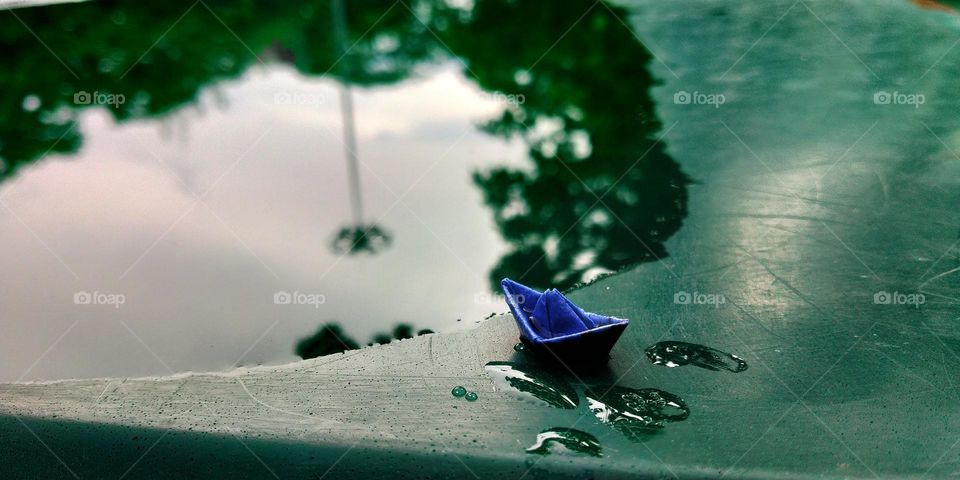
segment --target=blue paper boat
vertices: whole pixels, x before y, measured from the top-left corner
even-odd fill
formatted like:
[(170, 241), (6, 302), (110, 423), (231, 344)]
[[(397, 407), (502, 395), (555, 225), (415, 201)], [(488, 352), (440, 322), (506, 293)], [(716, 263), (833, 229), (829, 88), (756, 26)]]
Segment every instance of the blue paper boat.
[(586, 312), (566, 298), (563, 294), (555, 289), (539, 292), (509, 279), (503, 279), (501, 284), (507, 303), (518, 325), (522, 341), (534, 349), (547, 350), (560, 359), (575, 359), (577, 363), (590, 362), (606, 362), (610, 351), (628, 324), (629, 320)]

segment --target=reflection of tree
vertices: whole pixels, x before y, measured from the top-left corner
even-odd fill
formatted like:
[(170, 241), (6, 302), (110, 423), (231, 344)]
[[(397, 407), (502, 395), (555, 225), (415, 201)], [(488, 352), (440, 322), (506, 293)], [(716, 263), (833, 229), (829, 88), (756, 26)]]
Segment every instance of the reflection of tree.
[(494, 290), (503, 276), (521, 279), (530, 285), (568, 287), (580, 281), (588, 268), (612, 269), (666, 255), (662, 242), (678, 229), (686, 212), (686, 177), (655, 137), (661, 128), (647, 90), (655, 82), (645, 67), (651, 56), (617, 17), (626, 18), (624, 10), (595, 5), (583, 19), (578, 17), (595, 2), (588, 0), (565, 1), (562, 5), (545, 2), (520, 2), (505, 0), (479, 0), (470, 14), (450, 15), (444, 41), (468, 66), (468, 72), (486, 90), (498, 91), (518, 98), (484, 128), (491, 133), (522, 138), (528, 145), (533, 168), (529, 170), (500, 167), (474, 175), (501, 231), (513, 248), (490, 273)]
[[(0, 39), (14, 55), (0, 56), (0, 74), (4, 87), (0, 112), (0, 181), (47, 151), (72, 152), (80, 146), (80, 133), (72, 128), (78, 106), (72, 96), (81, 91), (125, 94), (125, 104), (106, 108), (117, 121), (162, 115), (195, 100), (200, 90), (220, 80), (237, 77), (260, 60), (254, 54), (287, 62), (306, 75), (326, 74), (354, 87), (394, 82), (412, 74), (420, 64), (438, 59), (449, 49), (468, 66), (465, 75), (486, 90), (518, 96), (484, 129), (493, 134), (525, 140), (532, 165), (528, 169), (494, 168), (474, 175), (505, 239), (514, 247), (491, 272), (493, 286), (507, 275), (538, 287), (569, 287), (592, 268), (613, 269), (665, 255), (663, 241), (678, 229), (686, 212), (686, 178), (655, 138), (661, 127), (647, 91), (654, 81), (646, 68), (651, 56), (617, 17), (627, 18), (623, 10), (587, 0), (551, 1), (475, 0), (470, 12), (448, 7), (443, 0), (410, 1), (409, 9), (390, 0), (344, 1), (346, 39), (335, 39), (330, 0), (302, 4), (256, 0), (233, 3), (209, 2), (197, 4), (184, 16), (189, 3), (112, 1), (19, 10), (17, 14), (56, 54), (56, 58), (12, 15), (0, 16)], [(390, 241), (387, 235), (363, 235), (372, 228), (360, 220), (337, 235), (334, 246), (375, 250)], [(339, 44), (350, 45), (342, 59)]]
[(926, 8), (938, 10), (954, 11), (960, 7), (960, 0), (943, 0), (939, 1), (935, 0), (913, 0), (914, 3), (922, 8)]
[[(323, 325), (313, 334), (299, 340), (295, 347), (295, 353), (303, 359), (313, 358), (360, 348), (358, 343), (353, 339), (345, 334), (338, 323), (328, 323)], [(414, 338), (413, 328), (410, 324), (400, 323), (394, 327), (392, 334), (378, 333), (374, 335), (368, 345), (381, 344), (387, 344), (394, 340)], [(431, 329), (422, 329), (417, 332), (416, 336), (434, 333)]]
[(328, 2), (307, 3), (249, 0), (242, 2), (205, 2), (189, 6), (192, 2), (107, 1), (17, 10), (16, 15), (0, 15), (0, 41), (11, 54), (0, 57), (0, 81), (4, 87), (0, 98), (0, 180), (11, 176), (18, 168), (41, 157), (49, 148), (51, 153), (73, 153), (80, 147), (80, 133), (72, 129), (75, 111), (91, 106), (74, 103), (74, 95), (79, 92), (123, 93), (125, 104), (106, 108), (117, 121), (163, 115), (195, 100), (201, 88), (225, 79), (238, 77), (259, 60), (252, 51), (265, 58), (282, 50), (304, 75), (326, 74), (362, 86), (395, 81), (408, 76), (414, 65), (430, 58), (434, 43), (422, 35), (423, 25), (395, 2), (386, 0), (347, 1), (350, 53), (342, 60), (358, 68), (332, 71), (339, 59), (332, 32)]
[(359, 348), (357, 342), (345, 334), (339, 324), (333, 323), (323, 324), (314, 334), (303, 338), (298, 341), (295, 347), (295, 353), (303, 359), (308, 359)]

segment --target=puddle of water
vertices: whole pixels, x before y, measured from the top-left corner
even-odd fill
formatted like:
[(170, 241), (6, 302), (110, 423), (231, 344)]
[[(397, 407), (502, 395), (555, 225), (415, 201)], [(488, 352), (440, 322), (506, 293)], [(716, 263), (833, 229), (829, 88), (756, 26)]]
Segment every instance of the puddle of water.
[[(456, 320), (480, 318), (501, 306), (489, 298), (503, 277), (523, 278), (531, 286), (563, 288), (667, 254), (663, 242), (680, 229), (687, 212), (687, 176), (669, 153), (649, 89), (656, 81), (646, 68), (653, 56), (622, 22), (631, 13), (616, 4), (594, 9), (592, 0), (530, 1), (488, 0), (415, 12), (374, 2), (353, 2), (337, 15), (352, 48), (347, 56), (334, 35), (318, 35), (317, 25), (330, 25), (334, 14), (324, 2), (302, 6), (255, 2), (219, 6), (218, 15), (234, 19), (228, 32), (212, 15), (181, 15), (183, 11), (143, 2), (98, 2), (21, 10), (17, 18), (0, 16), (0, 30), (19, 53), (1, 72), (31, 71), (42, 83), (11, 73), (4, 84), (9, 101), (0, 106), (0, 193), (11, 212), (0, 212), (4, 249), (26, 254), (1, 258), (0, 301), (12, 329), (0, 342), (0, 379), (13, 380), (29, 369), (28, 379), (168, 373), (115, 323), (121, 319), (174, 370), (217, 370), (240, 364), (294, 361), (290, 345), (322, 324), (342, 322), (342, 333), (364, 340), (408, 317), (435, 319), (421, 326), (437, 331), (458, 328)], [(73, 297), (83, 291), (125, 295), (122, 309), (76, 307)], [(31, 364), (75, 320), (85, 324), (34, 368)], [(403, 201), (423, 222), (411, 222), (406, 209), (391, 209), (397, 194), (417, 184), (417, 193)], [(409, 278), (435, 278), (444, 293), (421, 291)], [(70, 25), (98, 25), (98, 35), (78, 38)], [(134, 26), (178, 24), (153, 48), (160, 32)], [(611, 191), (597, 211), (594, 190)], [(58, 63), (35, 37), (57, 47)], [(473, 266), (478, 275), (463, 275), (461, 263)], [(246, 349), (266, 330), (270, 333), (250, 351)], [(551, 52), (528, 73), (535, 57)], [(531, 25), (531, 15), (551, 19)], [(200, 43), (190, 32), (206, 32)], [(106, 342), (124, 351), (99, 348)], [(547, 250), (542, 238), (557, 240)], [(638, 238), (651, 249), (636, 249)], [(193, 331), (186, 341), (177, 331)]]
[(493, 361), (485, 364), (485, 370), (493, 379), (497, 387), (504, 390), (513, 392), (523, 400), (564, 409), (575, 409), (579, 404), (579, 398), (573, 387), (566, 381), (544, 371), (531, 366), (508, 362)]
[(600, 443), (596, 437), (586, 432), (570, 428), (556, 427), (544, 430), (537, 435), (535, 444), (526, 449), (526, 453), (547, 454), (551, 453), (550, 447), (554, 444), (559, 444), (569, 450), (598, 457), (602, 456)]
[(595, 390), (604, 393), (600, 396), (590, 392), (586, 394), (589, 408), (600, 421), (611, 426), (632, 440), (638, 441), (658, 432), (663, 428), (665, 423), (685, 420), (689, 415), (689, 408), (679, 396), (654, 388), (636, 389), (615, 386), (613, 387), (599, 387)]
[(714, 371), (725, 370), (736, 373), (744, 371), (748, 368), (747, 362), (735, 355), (701, 345), (677, 341), (662, 341), (648, 347), (645, 351), (648, 358), (656, 365), (661, 365), (671, 368), (687, 365), (693, 365)]

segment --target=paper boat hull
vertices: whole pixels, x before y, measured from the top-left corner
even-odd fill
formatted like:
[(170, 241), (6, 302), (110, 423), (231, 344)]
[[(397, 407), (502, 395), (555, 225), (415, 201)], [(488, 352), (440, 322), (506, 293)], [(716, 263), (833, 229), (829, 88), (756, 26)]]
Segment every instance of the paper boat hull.
[(584, 364), (602, 364), (608, 361), (610, 352), (629, 323), (623, 320), (621, 323), (615, 323), (567, 337), (548, 339), (532, 339), (521, 336), (521, 340), (536, 353), (548, 358), (555, 358), (565, 363), (572, 369)]

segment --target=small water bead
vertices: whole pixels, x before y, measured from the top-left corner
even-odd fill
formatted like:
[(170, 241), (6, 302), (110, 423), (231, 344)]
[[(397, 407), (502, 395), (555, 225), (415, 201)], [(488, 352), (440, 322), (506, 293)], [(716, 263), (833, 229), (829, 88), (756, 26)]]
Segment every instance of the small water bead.
[(42, 106), (42, 102), (40, 98), (36, 95), (31, 94), (24, 97), (21, 104), (23, 110), (27, 112), (33, 112), (38, 110)]
[(462, 386), (457, 386), (452, 389), (451, 394), (455, 397), (463, 397), (467, 394), (467, 390)]
[(514, 350), (518, 352), (522, 352), (526, 349), (526, 345), (524, 343), (520, 342), (516, 344), (515, 344), (513, 348)]
[(466, 400), (471, 402), (475, 401), (479, 398), (478, 397), (477, 393), (473, 392), (467, 392), (464, 397)]

